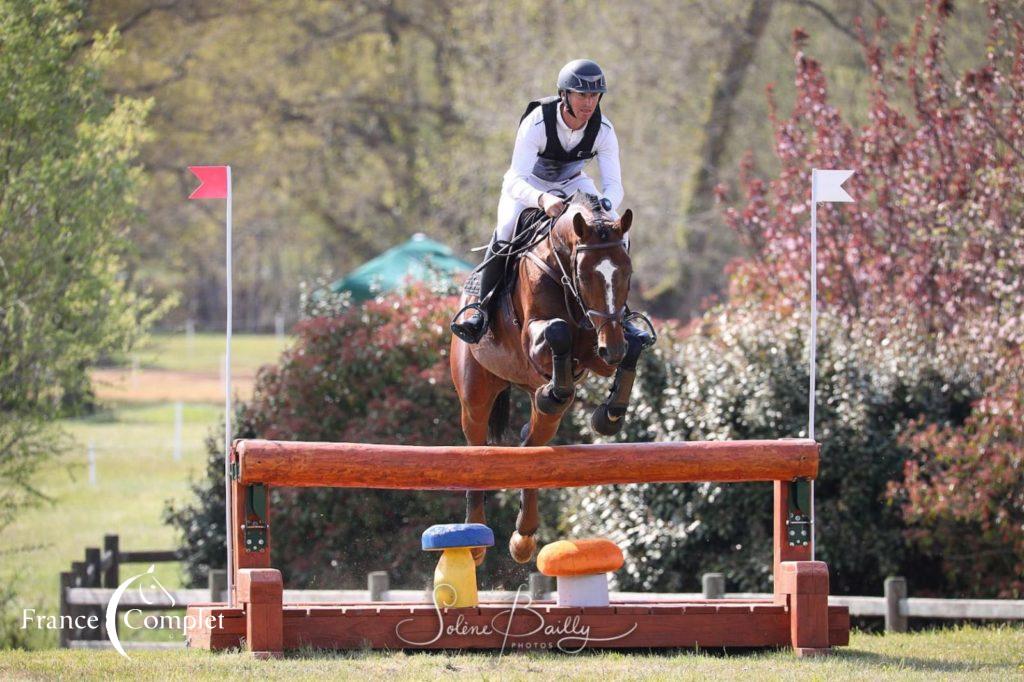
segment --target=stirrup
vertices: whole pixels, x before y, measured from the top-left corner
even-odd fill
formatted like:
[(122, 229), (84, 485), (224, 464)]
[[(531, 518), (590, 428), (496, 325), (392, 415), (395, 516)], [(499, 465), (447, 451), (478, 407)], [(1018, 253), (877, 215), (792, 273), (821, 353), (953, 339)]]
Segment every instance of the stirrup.
[[(469, 344), (475, 344), (479, 342), (488, 329), (489, 323), (489, 315), (483, 302), (478, 301), (467, 304), (463, 307), (454, 315), (450, 324), (451, 331), (460, 339)], [(483, 320), (480, 331), (475, 337), (467, 331), (463, 329), (457, 321), (466, 310), (476, 310), (482, 316)]]
[[(654, 345), (657, 341), (657, 335), (651, 322), (647, 316), (642, 313), (636, 311), (632, 311), (623, 318), (623, 328), (634, 333), (631, 334), (641, 341), (641, 351)], [(638, 319), (647, 327), (646, 331), (637, 326), (629, 324)]]

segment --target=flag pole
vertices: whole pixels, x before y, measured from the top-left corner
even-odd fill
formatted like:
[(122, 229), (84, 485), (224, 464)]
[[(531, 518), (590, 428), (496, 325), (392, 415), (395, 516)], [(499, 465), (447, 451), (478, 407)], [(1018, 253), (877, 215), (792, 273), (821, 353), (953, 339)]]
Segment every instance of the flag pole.
[(816, 260), (817, 244), (817, 171), (812, 168), (811, 199), (811, 230), (810, 253), (810, 290), (811, 294), (810, 311), (809, 360), (808, 433), (808, 438), (814, 441), (815, 437), (816, 348), (817, 306)]
[(226, 212), (226, 341), (224, 367), (225, 415), (225, 433), (224, 437), (225, 455), (224, 469), (225, 489), (225, 513), (227, 577), (227, 602), (229, 606), (234, 606), (233, 581), (233, 546), (234, 530), (232, 526), (232, 491), (230, 471), (232, 429), (231, 392), (231, 355), (232, 319), (232, 177), (230, 164), (226, 169), (227, 189)]
[[(810, 286), (811, 293), (810, 312), (809, 356), (808, 435), (808, 439), (815, 440), (816, 367), (817, 307), (817, 198), (817, 170), (812, 168), (811, 197)], [(813, 562), (815, 554), (815, 529), (814, 480), (810, 484), (810, 553)]]

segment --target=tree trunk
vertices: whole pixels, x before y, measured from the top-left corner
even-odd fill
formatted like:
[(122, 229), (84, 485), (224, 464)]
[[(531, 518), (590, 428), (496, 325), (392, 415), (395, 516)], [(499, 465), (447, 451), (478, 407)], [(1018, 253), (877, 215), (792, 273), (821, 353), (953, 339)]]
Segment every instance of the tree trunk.
[(703, 138), (697, 167), (691, 181), (682, 221), (676, 233), (677, 257), (675, 266), (662, 282), (648, 292), (647, 298), (652, 307), (661, 314), (672, 314), (684, 318), (699, 312), (700, 301), (709, 294), (725, 263), (708, 261), (708, 240), (720, 224), (714, 211), (714, 189), (718, 181), (718, 172), (725, 155), (732, 130), (735, 103), (740, 94), (749, 66), (753, 60), (760, 40), (767, 26), (775, 0), (752, 0), (742, 26), (733, 25), (724, 30), (723, 43), (727, 45), (725, 64), (711, 93), (707, 117), (703, 126)]

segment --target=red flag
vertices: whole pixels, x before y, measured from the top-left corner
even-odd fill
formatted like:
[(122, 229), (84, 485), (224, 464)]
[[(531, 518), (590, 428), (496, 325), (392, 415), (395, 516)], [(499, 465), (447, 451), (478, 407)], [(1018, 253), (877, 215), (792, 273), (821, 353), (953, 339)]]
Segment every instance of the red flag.
[(188, 166), (189, 170), (200, 180), (200, 185), (189, 195), (188, 199), (202, 199), (206, 198), (215, 199), (228, 198), (228, 166)]

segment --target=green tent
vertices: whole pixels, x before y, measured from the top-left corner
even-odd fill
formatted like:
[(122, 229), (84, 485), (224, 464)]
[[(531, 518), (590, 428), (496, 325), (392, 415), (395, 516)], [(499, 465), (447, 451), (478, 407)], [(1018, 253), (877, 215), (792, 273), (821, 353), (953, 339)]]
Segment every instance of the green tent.
[(351, 292), (353, 301), (362, 302), (371, 299), (378, 294), (393, 291), (412, 281), (436, 283), (461, 282), (465, 274), (472, 270), (473, 266), (455, 256), (451, 248), (427, 237), (421, 233), (417, 233), (410, 240), (387, 251), (362, 265), (343, 278), (332, 283), (329, 288), (333, 293)]

